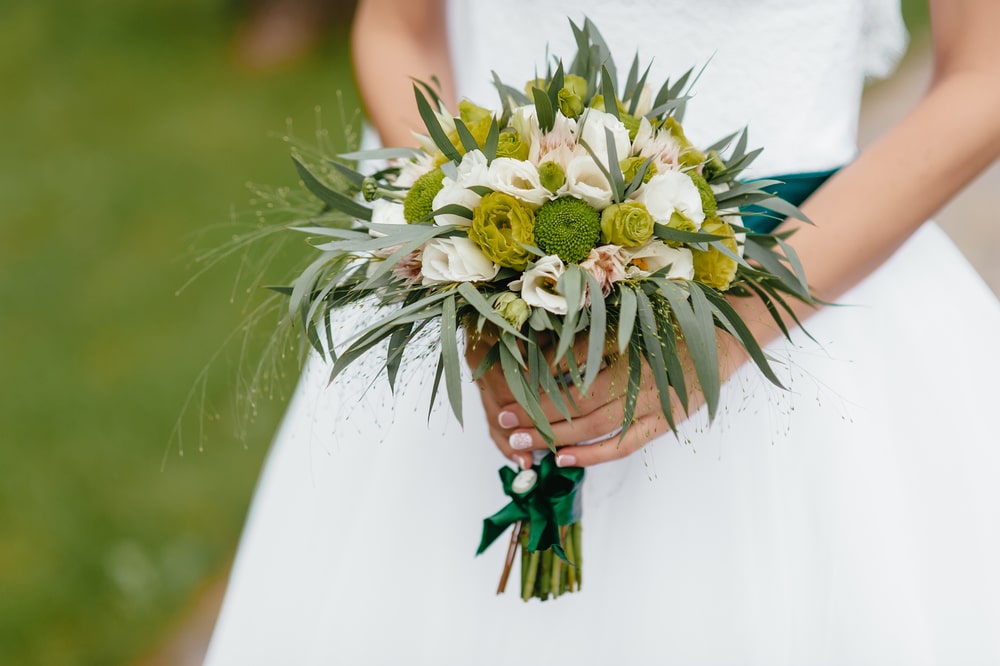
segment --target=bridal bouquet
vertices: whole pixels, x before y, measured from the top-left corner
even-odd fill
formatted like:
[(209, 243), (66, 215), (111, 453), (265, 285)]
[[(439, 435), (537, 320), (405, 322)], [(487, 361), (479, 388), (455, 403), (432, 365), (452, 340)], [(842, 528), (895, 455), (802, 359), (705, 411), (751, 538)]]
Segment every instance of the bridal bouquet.
[[(317, 257), (288, 288), (289, 309), (318, 353), (332, 361), (331, 381), (369, 351), (381, 352), (390, 387), (397, 384), (403, 355), (417, 336), (432, 337), (437, 357), (431, 404), (443, 383), (456, 418), (462, 420), (462, 339), (489, 347), (473, 377), (497, 370), (554, 452), (555, 436), (541, 404), (547, 399), (566, 420), (575, 413), (571, 387), (585, 395), (604, 364), (619, 363), (628, 370), (622, 434), (632, 427), (644, 365), (655, 381), (664, 418), (672, 427), (676, 420), (672, 398), (686, 413), (692, 388), (697, 385), (711, 418), (717, 410), (720, 388), (716, 335), (736, 339), (767, 378), (780, 385), (757, 341), (730, 303), (732, 297), (760, 297), (782, 329), (784, 316), (794, 317), (786, 299), (811, 300), (802, 270), (784, 235), (763, 233), (740, 224), (749, 204), (768, 211), (775, 220), (800, 213), (791, 204), (764, 191), (777, 181), (740, 182), (739, 176), (760, 151), (748, 151), (746, 130), (701, 149), (688, 140), (680, 122), (695, 77), (690, 71), (675, 81), (652, 87), (636, 58), (624, 81), (618, 78), (612, 55), (591, 22), (571, 24), (579, 49), (569, 66), (555, 59), (545, 75), (516, 88), (494, 77), (500, 103), (494, 110), (461, 101), (457, 117), (447, 111), (431, 85), (415, 84), (416, 101), (427, 131), (420, 149), (393, 148), (342, 155), (323, 174), (295, 159), (300, 178), (326, 208), (311, 223), (291, 227), (309, 236)], [(514, 525), (506, 570), (521, 547), (522, 598), (546, 598), (579, 588), (581, 555), (578, 491), (584, 470), (557, 467), (550, 453), (531, 470), (500, 469), (509, 504), (485, 521), (479, 552)], [(337, 350), (328, 331), (339, 307), (367, 302), (372, 309), (367, 325)], [(366, 175), (348, 160), (377, 160), (382, 169)]]

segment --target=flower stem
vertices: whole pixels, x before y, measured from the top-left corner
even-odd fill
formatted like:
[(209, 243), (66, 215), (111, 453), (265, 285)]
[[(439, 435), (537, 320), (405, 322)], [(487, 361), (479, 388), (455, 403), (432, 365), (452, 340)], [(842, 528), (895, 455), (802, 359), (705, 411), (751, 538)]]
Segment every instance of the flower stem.
[(522, 521), (518, 521), (514, 524), (503, 569), (497, 590), (498, 595), (504, 593), (513, 564), (520, 536), (522, 525)]

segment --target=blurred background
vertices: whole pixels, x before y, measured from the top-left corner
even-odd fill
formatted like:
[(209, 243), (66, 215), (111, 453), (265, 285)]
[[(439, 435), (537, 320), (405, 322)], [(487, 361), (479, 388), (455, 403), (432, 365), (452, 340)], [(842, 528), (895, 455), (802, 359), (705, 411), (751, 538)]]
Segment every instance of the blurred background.
[[(114, 0), (15, 2), (0, 3), (0, 212), (0, 664), (200, 664), (254, 483), (297, 371), (294, 353), (275, 366), (273, 398), (257, 401), (252, 420), (241, 419), (235, 393), (239, 344), (212, 360), (222, 341), (239, 329), (255, 296), (234, 280), (238, 263), (225, 264), (176, 294), (196, 272), (195, 253), (231, 237), (230, 210), (250, 210), (247, 181), (296, 186), (284, 136), (289, 119), (296, 134), (309, 141), (317, 128), (317, 106), (327, 127), (359, 123), (347, 52), (348, 1)], [(996, 167), (940, 218), (997, 292), (1000, 288), (1000, 229), (993, 222), (1000, 179)], [(866, 142), (896, 118), (919, 96), (929, 76), (925, 9), (920, 2), (904, 2), (914, 39), (898, 78), (870, 89), (862, 134)], [(245, 358), (258, 358), (265, 338), (250, 338)], [(293, 258), (278, 255), (272, 269), (279, 278)]]

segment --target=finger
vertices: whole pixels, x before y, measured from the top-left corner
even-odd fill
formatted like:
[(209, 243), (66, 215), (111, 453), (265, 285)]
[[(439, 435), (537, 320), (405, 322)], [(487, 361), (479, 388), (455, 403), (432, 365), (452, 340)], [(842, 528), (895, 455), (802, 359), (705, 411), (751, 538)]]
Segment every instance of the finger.
[(490, 427), (490, 435), (495, 444), (502, 454), (522, 469), (527, 469), (531, 467), (533, 463), (533, 459), (532, 454), (528, 451), (519, 451), (512, 448), (509, 442), (508, 435), (501, 428)]
[[(604, 440), (619, 433), (624, 419), (624, 399), (620, 399), (587, 415), (573, 418), (572, 421), (559, 421), (552, 423), (552, 429), (555, 436), (555, 447), (562, 447)], [(537, 429), (530, 428), (517, 428), (509, 431), (508, 443), (513, 450), (518, 451), (544, 450), (549, 448), (546, 442)], [(655, 396), (646, 395), (639, 398), (634, 416), (635, 421), (651, 415), (660, 413), (661, 407)]]
[(560, 449), (556, 457), (556, 464), (561, 467), (587, 467), (619, 459), (636, 452), (657, 437), (669, 431), (669, 427), (663, 415), (659, 413), (653, 413), (636, 420), (623, 437), (617, 436), (594, 444), (571, 446)]
[[(540, 390), (539, 402), (542, 412), (550, 423), (560, 422), (566, 419), (565, 411), (574, 419), (590, 414), (601, 409), (611, 403), (624, 397), (627, 391), (627, 368), (616, 362), (601, 371), (585, 395), (578, 387), (570, 385), (567, 389), (569, 394), (561, 390), (556, 398), (551, 397), (546, 393)], [(509, 415), (505, 417), (505, 422), (517, 427), (529, 427), (532, 421), (526, 409), (512, 400), (508, 403), (500, 402), (500, 411)], [(558, 400), (562, 408), (556, 404)]]

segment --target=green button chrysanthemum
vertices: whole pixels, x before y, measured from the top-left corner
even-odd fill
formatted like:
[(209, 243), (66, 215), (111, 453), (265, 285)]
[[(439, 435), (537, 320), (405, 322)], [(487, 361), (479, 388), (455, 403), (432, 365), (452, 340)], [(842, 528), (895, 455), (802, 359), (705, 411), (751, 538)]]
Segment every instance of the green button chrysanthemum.
[(435, 168), (417, 179), (410, 189), (404, 201), (404, 217), (408, 223), (418, 222), (433, 211), (433, 199), (443, 187), (444, 174), (439, 168)]
[(544, 203), (535, 213), (535, 236), (538, 247), (549, 255), (557, 255), (566, 263), (577, 263), (585, 259), (596, 245), (601, 233), (601, 221), (600, 214), (586, 202), (572, 197), (564, 197)]
[(535, 217), (531, 209), (510, 195), (499, 192), (485, 194), (473, 212), (473, 219), (468, 232), (469, 238), (474, 241), (487, 257), (497, 264), (518, 270), (524, 270), (532, 256), (522, 245), (535, 245), (534, 227)]

